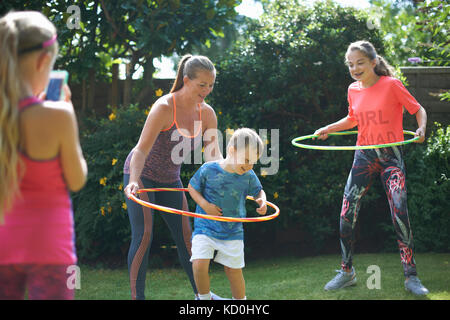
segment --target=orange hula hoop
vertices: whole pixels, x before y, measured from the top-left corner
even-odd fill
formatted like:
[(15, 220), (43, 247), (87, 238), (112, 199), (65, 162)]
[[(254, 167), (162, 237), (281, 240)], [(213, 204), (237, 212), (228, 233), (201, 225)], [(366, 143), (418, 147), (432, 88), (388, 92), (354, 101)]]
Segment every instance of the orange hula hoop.
[[(266, 200), (267, 205), (275, 210), (275, 213), (271, 214), (272, 215), (250, 218), (241, 218), (231, 217), (215, 216), (204, 214), (195, 213), (176, 209), (163, 206), (144, 201), (138, 198), (133, 194), (128, 198), (135, 202), (146, 207), (150, 208), (164, 212), (193, 217), (219, 221), (226, 222), (259, 222), (271, 220), (277, 217), (280, 213), (280, 209), (274, 204)], [(188, 188), (149, 188), (145, 189), (139, 189), (137, 193), (151, 192), (166, 191), (183, 191), (188, 192)], [(247, 199), (254, 200), (254, 198), (250, 196), (247, 196)]]

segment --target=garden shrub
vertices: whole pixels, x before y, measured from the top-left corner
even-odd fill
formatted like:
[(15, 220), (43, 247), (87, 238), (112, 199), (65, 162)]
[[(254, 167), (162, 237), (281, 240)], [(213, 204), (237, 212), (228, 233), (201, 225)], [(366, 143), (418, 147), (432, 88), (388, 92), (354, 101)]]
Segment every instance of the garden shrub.
[[(216, 62), (217, 76), (214, 90), (208, 98), (208, 102), (216, 111), (219, 129), (224, 136), (227, 129), (235, 129), (242, 126), (268, 130), (268, 149), (277, 142), (270, 129), (279, 130), (279, 171), (273, 175), (264, 174), (264, 165), (259, 163), (253, 168), (260, 178), (269, 200), (277, 204), (281, 210), (280, 217), (268, 222), (245, 224), (246, 253), (249, 257), (282, 254), (300, 255), (339, 251), (339, 215), (344, 187), (352, 164), (353, 152), (345, 151), (328, 152), (300, 149), (292, 146), (291, 141), (295, 137), (312, 133), (318, 128), (342, 118), (347, 114), (347, 89), (352, 80), (344, 63), (344, 55), (349, 43), (362, 39), (371, 41), (382, 56), (384, 52), (382, 37), (377, 29), (367, 29), (367, 15), (352, 8), (343, 8), (331, 2), (319, 2), (312, 6), (300, 5), (295, 0), (269, 2), (261, 19), (250, 25), (242, 41)], [(134, 106), (112, 110), (109, 118), (86, 117), (81, 134), (81, 142), (90, 169), (87, 186), (73, 197), (75, 216), (78, 256), (84, 261), (96, 261), (111, 256), (119, 257), (125, 263), (131, 232), (124, 204), (122, 168), (127, 155), (137, 142), (146, 117), (146, 111)], [(449, 128), (437, 127), (427, 145), (409, 144), (404, 147), (407, 178), (409, 212), (417, 249), (421, 251), (448, 251), (450, 242), (449, 187)], [(357, 251), (391, 251), (397, 249), (386, 196), (380, 182), (376, 180), (369, 193), (364, 197), (356, 230)], [(173, 241), (164, 223), (156, 216), (151, 260), (155, 258), (154, 249), (172, 247)], [(355, 145), (357, 136), (331, 137), (324, 142), (308, 141), (317, 144)], [(184, 186), (200, 165), (196, 164), (183, 164), (181, 176)], [(177, 257), (174, 249), (167, 249), (169, 259), (176, 261)], [(255, 215), (254, 208), (250, 202), (248, 212)], [(191, 211), (196, 207), (188, 197)]]

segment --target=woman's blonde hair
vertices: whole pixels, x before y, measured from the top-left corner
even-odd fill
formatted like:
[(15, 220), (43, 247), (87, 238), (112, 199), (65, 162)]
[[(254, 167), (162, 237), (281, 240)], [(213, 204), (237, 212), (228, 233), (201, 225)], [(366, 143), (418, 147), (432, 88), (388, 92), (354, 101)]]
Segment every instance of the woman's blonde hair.
[(192, 55), (184, 55), (180, 61), (178, 66), (176, 78), (170, 92), (172, 93), (178, 91), (184, 86), (183, 77), (187, 76), (191, 79), (195, 79), (197, 76), (197, 72), (204, 70), (206, 71), (215, 72), (215, 68), (213, 64), (208, 57), (204, 56)]
[(368, 57), (371, 60), (376, 59), (377, 63), (373, 71), (379, 76), (391, 76), (391, 77), (395, 76), (395, 71), (393, 67), (381, 56), (377, 54), (375, 47), (368, 41), (362, 40), (355, 42), (351, 43), (348, 48), (345, 56), (347, 57), (351, 51), (358, 50)]
[(39, 48), (39, 44), (49, 40), (56, 35), (56, 28), (42, 13), (31, 11), (11, 12), (0, 18), (0, 51), (1, 55), (0, 64), (0, 224), (3, 224), (5, 212), (10, 209), (16, 196), (19, 192), (20, 164), (19, 149), (19, 113), (18, 106), (20, 95), (20, 91), (23, 87), (19, 74), (19, 63), (22, 56), (39, 49), (51, 52), (56, 56), (57, 48), (57, 43), (44, 48)]

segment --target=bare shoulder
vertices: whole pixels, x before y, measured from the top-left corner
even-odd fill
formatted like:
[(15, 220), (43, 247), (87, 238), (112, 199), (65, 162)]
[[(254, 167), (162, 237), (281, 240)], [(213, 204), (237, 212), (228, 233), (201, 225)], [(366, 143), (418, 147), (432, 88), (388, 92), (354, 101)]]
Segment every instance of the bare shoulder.
[(173, 94), (168, 94), (161, 97), (155, 101), (151, 107), (149, 114), (149, 117), (155, 117), (155, 116), (162, 119), (171, 118), (173, 113), (173, 103), (171, 98)]
[(76, 115), (72, 104), (67, 102), (60, 101), (56, 102), (49, 101), (45, 101), (43, 104), (42, 112), (45, 117), (49, 123), (59, 127), (64, 127), (68, 125), (74, 121), (76, 121)]
[(202, 114), (206, 116), (207, 117), (216, 118), (216, 114), (213, 108), (208, 104), (204, 102), (201, 105)]

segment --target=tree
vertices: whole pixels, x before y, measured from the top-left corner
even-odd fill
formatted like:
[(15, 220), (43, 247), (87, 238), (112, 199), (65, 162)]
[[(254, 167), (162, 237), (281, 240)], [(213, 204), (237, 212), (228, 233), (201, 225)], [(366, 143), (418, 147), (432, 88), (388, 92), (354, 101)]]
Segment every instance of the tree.
[(201, 1), (189, 0), (158, 0), (154, 1), (148, 0), (115, 2), (100, 0), (101, 6), (101, 13), (108, 23), (103, 25), (101, 32), (110, 35), (110, 43), (126, 48), (126, 57), (129, 61), (129, 72), (127, 72), (127, 80), (130, 81), (132, 76), (139, 66), (143, 66), (144, 71), (142, 83), (133, 94), (136, 98), (136, 102), (141, 102), (152, 90), (152, 77), (154, 72), (153, 59), (164, 55), (168, 56), (176, 52), (180, 54), (186, 53), (195, 45), (202, 45), (223, 35), (223, 28), (232, 22), (237, 14), (234, 8), (242, 1), (238, 0)]
[[(450, 22), (449, 18), (450, 10), (450, 3), (443, 1), (414, 1), (414, 5), (409, 1), (400, 1), (394, 2), (386, 0), (373, 0), (370, 2), (374, 5), (372, 12), (380, 22), (381, 30), (384, 34), (385, 39), (392, 49), (389, 57), (392, 63), (399, 65), (406, 65), (419, 62), (424, 65), (437, 66), (445, 66), (450, 64), (450, 42), (448, 32), (450, 28)], [(408, 62), (408, 58), (416, 57), (420, 59), (413, 59)]]
[[(223, 37), (223, 29), (234, 21), (237, 13), (234, 9), (242, 0), (209, 0), (205, 1), (189, 0), (124, 0), (118, 1), (90, 0), (54, 0), (50, 1), (40, 0), (19, 0), (12, 3), (0, 3), (0, 13), (6, 13), (9, 9), (22, 10), (37, 10), (43, 12), (58, 27), (58, 40), (61, 46), (61, 56), (56, 65), (68, 69), (73, 81), (84, 83), (89, 82), (88, 106), (95, 92), (95, 82), (99, 79), (110, 78), (118, 72), (110, 72), (114, 64), (120, 60), (127, 61), (126, 89), (123, 95), (127, 98), (124, 104), (127, 105), (131, 102), (142, 102), (148, 94), (152, 92), (152, 77), (154, 72), (153, 59), (164, 55), (169, 56), (176, 52), (180, 54), (187, 53), (194, 45), (203, 46), (218, 38)], [(81, 16), (80, 28), (70, 30), (67, 26), (67, 19), (71, 16), (66, 10), (73, 5), (79, 7)], [(142, 82), (132, 88), (130, 84), (133, 75), (140, 66), (144, 69)]]

